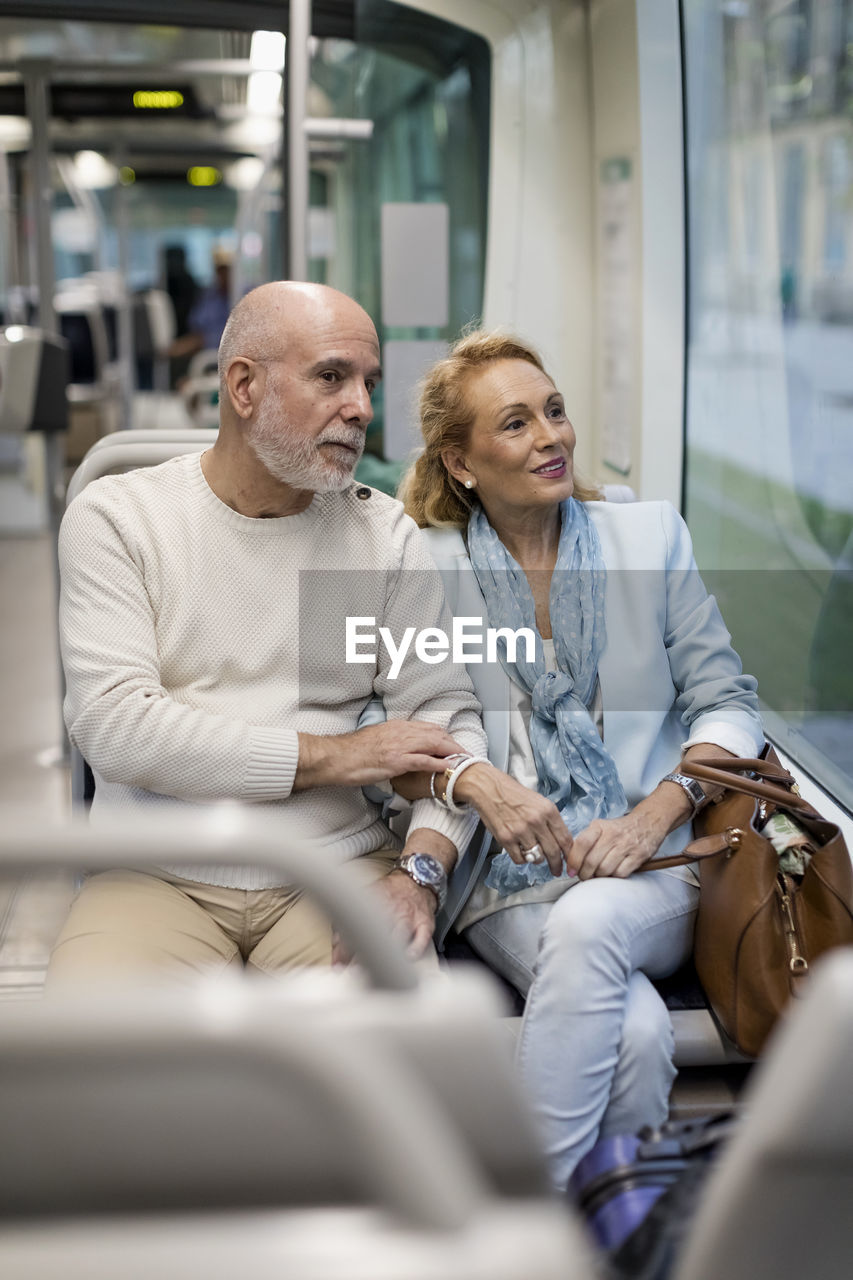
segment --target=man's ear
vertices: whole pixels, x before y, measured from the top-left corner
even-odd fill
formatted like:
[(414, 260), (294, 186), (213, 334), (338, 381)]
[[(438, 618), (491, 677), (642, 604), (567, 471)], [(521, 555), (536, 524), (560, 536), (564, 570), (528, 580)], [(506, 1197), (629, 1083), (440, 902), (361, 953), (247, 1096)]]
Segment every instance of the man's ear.
[(245, 420), (250, 417), (257, 405), (262, 387), (262, 366), (247, 357), (237, 356), (230, 361), (225, 374), (225, 384), (232, 406), (239, 417)]
[(445, 467), (451, 476), (461, 484), (465, 484), (466, 480), (473, 479), (473, 475), (468, 469), (465, 463), (465, 456), (462, 450), (456, 446), (443, 450), (440, 456)]

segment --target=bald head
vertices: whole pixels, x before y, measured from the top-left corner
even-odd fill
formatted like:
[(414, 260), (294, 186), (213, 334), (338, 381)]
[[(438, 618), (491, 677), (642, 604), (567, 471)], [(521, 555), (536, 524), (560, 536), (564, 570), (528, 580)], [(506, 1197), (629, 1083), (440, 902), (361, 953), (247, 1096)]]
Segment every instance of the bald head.
[(232, 310), (220, 340), (218, 366), (222, 391), (228, 365), (235, 357), (244, 356), (261, 363), (283, 358), (295, 337), (308, 338), (314, 332), (323, 339), (338, 329), (345, 333), (354, 324), (363, 329), (366, 325), (376, 338), (375, 329), (367, 313), (353, 299), (331, 287), (316, 283), (279, 281), (261, 285), (244, 296)]
[(347, 487), (364, 447), (367, 428), (373, 418), (372, 397), (381, 376), (378, 338), (372, 321), (359, 305), (343, 293), (319, 284), (280, 282), (263, 285), (246, 295), (232, 311), (220, 343), (220, 430), (214, 450), (214, 469), (232, 475), (235, 465), (257, 476), (260, 465), (263, 486), (271, 480), (292, 490), (320, 492)]

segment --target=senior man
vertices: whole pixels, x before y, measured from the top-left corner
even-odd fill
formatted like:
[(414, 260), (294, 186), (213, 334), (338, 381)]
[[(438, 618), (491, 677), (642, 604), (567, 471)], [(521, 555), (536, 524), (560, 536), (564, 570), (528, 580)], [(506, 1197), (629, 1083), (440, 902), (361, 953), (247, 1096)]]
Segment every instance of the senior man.
[[(478, 704), (463, 668), (450, 662), (429, 663), (410, 652), (392, 678), (388, 650), (377, 644), (374, 658), (345, 661), (345, 617), (371, 617), (391, 635), (449, 623), (438, 578), (414, 524), (389, 497), (353, 482), (381, 373), (378, 337), (369, 316), (352, 299), (326, 286), (281, 282), (255, 288), (232, 311), (220, 343), (220, 430), (212, 449), (90, 484), (68, 509), (60, 534), (62, 652), (67, 681), (65, 712), (70, 737), (90, 764), (97, 779), (92, 821), (108, 809), (128, 816), (166, 802), (246, 801), (272, 809), (281, 819), (282, 836), (309, 837), (354, 862), (385, 900), (415, 956), (428, 950), (447, 876), (476, 819), (427, 799), (416, 801), (403, 854), (362, 786), (406, 773), (441, 770), (452, 753), (486, 754)], [(234, 964), (270, 971), (333, 960), (332, 928), (296, 888), (280, 885), (260, 868), (172, 867), (151, 875), (119, 870), (86, 880), (52, 954), (47, 982), (54, 987), (159, 970), (177, 975)], [(359, 714), (376, 695), (385, 702), (388, 722), (358, 729)]]

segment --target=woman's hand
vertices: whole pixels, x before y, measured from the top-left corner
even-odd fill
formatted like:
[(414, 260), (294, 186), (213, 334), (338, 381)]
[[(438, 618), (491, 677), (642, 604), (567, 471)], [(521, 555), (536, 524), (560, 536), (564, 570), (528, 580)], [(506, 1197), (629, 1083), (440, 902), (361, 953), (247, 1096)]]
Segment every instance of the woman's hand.
[(568, 865), (582, 880), (603, 876), (626, 878), (656, 853), (672, 825), (668, 821), (639, 806), (621, 817), (613, 819), (596, 819), (575, 837)]
[[(654, 791), (624, 816), (616, 819), (595, 820), (575, 838), (569, 866), (582, 880), (600, 876), (626, 877), (655, 855), (666, 836), (691, 816), (692, 803), (678, 784), (663, 779)], [(712, 744), (697, 744), (684, 754), (683, 761), (700, 760), (719, 754), (731, 754)]]
[(454, 788), (454, 800), (466, 802), (476, 809), (485, 826), (516, 863), (525, 863), (524, 853), (536, 846), (547, 861), (553, 876), (560, 877), (573, 845), (572, 837), (555, 806), (549, 801), (491, 765), (483, 763), (470, 766), (459, 777)]

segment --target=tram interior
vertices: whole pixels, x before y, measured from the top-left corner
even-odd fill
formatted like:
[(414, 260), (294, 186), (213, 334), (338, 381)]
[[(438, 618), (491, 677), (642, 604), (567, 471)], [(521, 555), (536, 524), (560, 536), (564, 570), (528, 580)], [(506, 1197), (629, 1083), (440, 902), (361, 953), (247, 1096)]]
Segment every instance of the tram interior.
[[(769, 737), (820, 811), (839, 823), (853, 849), (853, 719), (851, 551), (853, 544), (853, 17), (843, 0), (654, 0), (415, 1), (331, 0), (307, 6), (303, 275), (353, 295), (377, 321), (386, 378), (357, 479), (392, 494), (416, 443), (412, 396), (419, 377), (467, 324), (513, 327), (538, 344), (560, 377), (579, 423), (579, 467), (593, 481), (674, 502), (690, 524), (700, 568), (759, 687)], [(0, 1065), (0, 1097), (30, 1051), (28, 1015), (77, 881), (57, 852), (56, 832), (72, 815), (71, 757), (62, 719), (54, 545), (70, 479), (101, 441), (126, 433), (183, 452), (202, 448), (217, 420), (216, 314), (260, 282), (285, 277), (300, 253), (293, 204), (290, 7), (255, 1), (240, 18), (226, 5), (18, 5), (0, 0), (0, 575), (3, 595), (0, 817), (10, 833), (0, 883), (0, 1004), (22, 1057)], [(18, 1188), (25, 1231), (0, 1233), (8, 1276), (219, 1275), (236, 1265), (246, 1232), (260, 1231), (256, 1274), (352, 1276), (527, 1276), (592, 1275), (593, 1263), (579, 1226), (544, 1193), (535, 1144), (522, 1119), (503, 1144), (486, 1135), (519, 1106), (493, 1025), (504, 994), (474, 977), (457, 1008), (429, 987), (420, 1031), (397, 993), (365, 996), (365, 1024), (405, 1071), (425, 1071), (427, 1030), (459, 1068), (461, 1095), (472, 1100), (474, 1063), (489, 1057), (493, 1099), (471, 1123), (470, 1150), (446, 1133), (448, 1097), (437, 1088), (435, 1135), (423, 1117), (408, 1130), (369, 1088), (370, 1039), (324, 989), (293, 990), (291, 1014), (320, 1045), (346, 1044), (375, 1122), (399, 1126), (400, 1144), (434, 1143), (437, 1164), (459, 1166), (443, 1192), (425, 1155), (417, 1175), (428, 1210), (393, 1188), (382, 1150), (363, 1149), (371, 1193), (406, 1229), (335, 1216), (333, 1195), (283, 1193), (288, 1205), (324, 1205), (319, 1217), (289, 1220), (289, 1255), (267, 1233), (269, 1204), (222, 1186), (223, 1218), (200, 1252), (192, 1215), (208, 1203), (163, 1176), (163, 1198), (142, 1194), (158, 1231), (91, 1212), (116, 1169), (59, 1208), (81, 1216), (78, 1234), (35, 1230), (38, 1172), (51, 1158), (35, 1143), (32, 1183)], [(675, 1118), (754, 1103), (756, 1143), (734, 1152), (727, 1186), (717, 1185), (678, 1276), (848, 1275), (852, 1245), (843, 1226), (853, 1170), (848, 1114), (852, 973), (839, 961), (761, 1077), (719, 1034), (699, 996), (672, 993), (681, 1072), (671, 1099)], [(85, 1085), (47, 1076), (20, 1103), (80, 1139), (90, 1116)], [(258, 1029), (288, 1008), (227, 992), (222, 1040), (252, 1024), (274, 1064), (287, 1050)], [(822, 1251), (792, 1228), (767, 1245), (781, 1215), (802, 1222), (795, 1191), (834, 1206)], [(196, 1072), (210, 1047), (208, 992), (179, 1037), (175, 1074)], [(86, 1035), (97, 1043), (97, 1011), (82, 1008), (54, 1029), (64, 1054), (86, 1054)], [(179, 1013), (139, 1004), (154, 1039), (177, 1033)], [(840, 1101), (834, 1131), (791, 1074)], [(139, 1052), (141, 1037), (116, 1007), (126, 1050)], [(285, 1063), (297, 1099), (306, 1085), (303, 1060)], [(788, 1100), (790, 1121), (773, 1133), (774, 1099)], [(24, 875), (14, 839), (45, 865)], [(322, 1270), (311, 1270), (317, 1234), (328, 1238)], [(202, 299), (214, 328), (192, 330)], [(343, 1203), (361, 1174), (342, 1168)], [(70, 1090), (58, 1111), (48, 1100), (51, 1087)], [(55, 1164), (67, 1192), (74, 1161)], [(314, 997), (329, 1015), (304, 1019)], [(155, 1071), (170, 1072), (168, 1047)], [(176, 1086), (173, 1115), (187, 1102)]]

